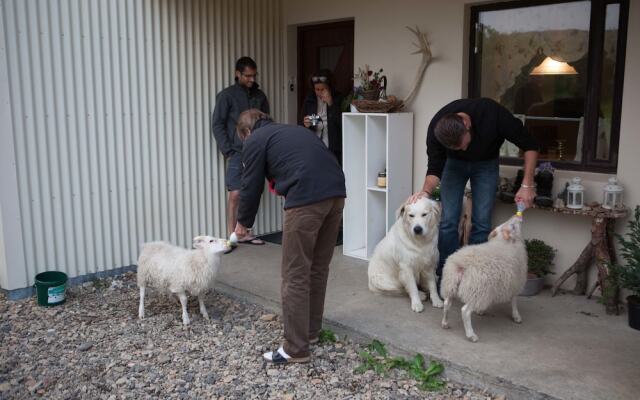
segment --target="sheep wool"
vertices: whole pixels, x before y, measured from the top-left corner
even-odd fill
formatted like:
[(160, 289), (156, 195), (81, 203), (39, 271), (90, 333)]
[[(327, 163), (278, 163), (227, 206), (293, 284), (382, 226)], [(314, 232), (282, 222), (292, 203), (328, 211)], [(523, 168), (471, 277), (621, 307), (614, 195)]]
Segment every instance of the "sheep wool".
[(468, 338), (474, 342), (478, 339), (471, 327), (470, 316), (472, 312), (482, 312), (494, 304), (512, 301), (512, 316), (515, 322), (521, 322), (521, 318), (517, 310), (516, 301), (518, 295), (522, 290), (527, 280), (527, 257), (526, 248), (519, 229), (523, 218), (516, 215), (493, 231), (487, 243), (466, 246), (462, 248), (448, 258), (444, 266), (441, 287), (441, 293), (445, 300), (444, 313), (442, 326), (448, 329), (447, 312), (453, 298), (458, 298), (465, 304), (462, 308), (463, 320)]
[(140, 300), (139, 317), (144, 319), (144, 301), (145, 289), (149, 287), (176, 294), (180, 300), (183, 311), (183, 321), (185, 325), (189, 323), (189, 319), (186, 308), (187, 293), (198, 297), (200, 304), (200, 310), (204, 318), (208, 318), (202, 297), (214, 286), (215, 280), (221, 261), (221, 254), (229, 248), (225, 240), (218, 239), (205, 236), (194, 237), (194, 249), (184, 249), (165, 242), (151, 242), (143, 245), (138, 261), (137, 283), (140, 289)]

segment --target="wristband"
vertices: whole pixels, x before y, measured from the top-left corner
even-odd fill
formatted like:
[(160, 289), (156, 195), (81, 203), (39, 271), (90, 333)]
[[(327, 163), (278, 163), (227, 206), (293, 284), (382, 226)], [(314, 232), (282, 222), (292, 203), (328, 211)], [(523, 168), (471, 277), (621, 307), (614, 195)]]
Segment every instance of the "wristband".
[(532, 185), (521, 184), (522, 189), (523, 188), (530, 189), (534, 189), (538, 186), (536, 184)]

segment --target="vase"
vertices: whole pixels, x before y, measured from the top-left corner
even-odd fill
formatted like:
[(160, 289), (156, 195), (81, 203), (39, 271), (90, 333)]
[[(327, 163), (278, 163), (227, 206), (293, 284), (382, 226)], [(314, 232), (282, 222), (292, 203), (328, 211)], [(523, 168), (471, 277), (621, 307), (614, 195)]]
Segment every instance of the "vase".
[(370, 90), (363, 90), (361, 94), (363, 99), (366, 100), (378, 100), (379, 92), (379, 90), (377, 89), (372, 89)]
[(539, 293), (543, 289), (544, 285), (544, 277), (535, 277), (531, 278), (528, 278), (526, 283), (519, 295), (522, 296), (533, 296)]
[(640, 298), (637, 296), (627, 296), (628, 312), (628, 323), (631, 328), (638, 330), (640, 330)]

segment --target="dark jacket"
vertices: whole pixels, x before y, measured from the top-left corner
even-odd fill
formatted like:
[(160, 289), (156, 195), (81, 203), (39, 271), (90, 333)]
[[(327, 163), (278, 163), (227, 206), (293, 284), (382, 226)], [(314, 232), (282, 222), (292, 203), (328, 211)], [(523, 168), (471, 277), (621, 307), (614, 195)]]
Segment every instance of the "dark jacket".
[[(343, 97), (338, 93), (332, 93), (333, 101), (332, 106), (327, 107), (328, 129), (328, 139), (329, 149), (337, 158), (340, 164), (342, 163), (342, 114), (341, 105), (343, 101)], [(311, 92), (305, 99), (303, 105), (303, 116), (305, 116), (317, 113), (318, 102), (316, 94)], [(316, 131), (310, 126), (311, 131)]]
[[(506, 139), (524, 151), (534, 150), (538, 151), (539, 147), (537, 142), (527, 131), (520, 120), (514, 117), (512, 113), (494, 100), (486, 98), (462, 99), (451, 102), (438, 111), (429, 124), (426, 143), (427, 143), (428, 167), (427, 175), (441, 176), (447, 157), (468, 161), (480, 161), (498, 158), (500, 148)], [(437, 123), (444, 114), (463, 112), (469, 115), (471, 119), (471, 141), (467, 150), (450, 150), (445, 147), (437, 140), (434, 130)]]
[(259, 89), (256, 83), (249, 89), (237, 83), (223, 90), (217, 94), (215, 107), (212, 116), (211, 123), (212, 131), (220, 151), (226, 158), (235, 153), (240, 153), (242, 150), (242, 143), (236, 133), (236, 126), (240, 113), (249, 109), (255, 108), (269, 114), (269, 105), (266, 95)]
[(333, 155), (316, 135), (303, 127), (294, 125), (277, 124), (270, 121), (258, 121), (251, 135), (245, 140), (242, 155), (244, 166), (238, 211), (238, 220), (245, 228), (253, 225), (265, 184), (265, 178), (272, 182), (277, 193), (285, 197), (284, 209), (309, 205), (331, 198), (346, 197), (345, 180), (342, 169)]

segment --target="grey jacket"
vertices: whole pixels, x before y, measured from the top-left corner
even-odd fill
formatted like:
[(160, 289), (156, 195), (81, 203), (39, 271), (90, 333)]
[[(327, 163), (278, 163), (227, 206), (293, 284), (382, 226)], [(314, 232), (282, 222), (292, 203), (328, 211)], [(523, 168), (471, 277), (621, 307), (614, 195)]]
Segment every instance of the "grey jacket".
[(242, 143), (236, 133), (236, 126), (240, 113), (249, 109), (255, 108), (269, 114), (269, 105), (266, 95), (258, 87), (257, 82), (250, 90), (236, 82), (235, 84), (219, 92), (216, 97), (216, 102), (211, 121), (212, 131), (220, 151), (226, 158), (235, 153), (240, 153), (242, 150)]

